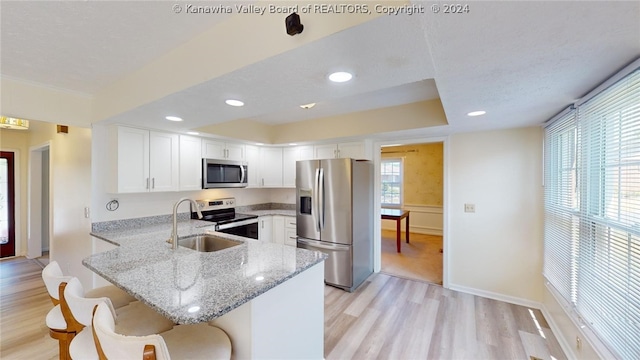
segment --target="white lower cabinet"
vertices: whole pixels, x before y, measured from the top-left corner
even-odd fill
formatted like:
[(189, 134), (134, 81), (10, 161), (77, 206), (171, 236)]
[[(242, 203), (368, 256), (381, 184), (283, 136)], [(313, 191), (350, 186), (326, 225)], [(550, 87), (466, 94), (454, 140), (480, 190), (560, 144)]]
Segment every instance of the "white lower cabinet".
[(284, 216), (279, 216), (275, 215), (277, 216), (273, 216), (273, 242), (281, 244), (284, 244), (285, 231), (285, 221)]
[(259, 224), (258, 231), (258, 241), (271, 242), (273, 241), (273, 216), (262, 216), (258, 218)]
[(297, 246), (297, 238), (296, 217), (285, 216), (285, 228), (284, 244), (289, 245), (295, 247)]

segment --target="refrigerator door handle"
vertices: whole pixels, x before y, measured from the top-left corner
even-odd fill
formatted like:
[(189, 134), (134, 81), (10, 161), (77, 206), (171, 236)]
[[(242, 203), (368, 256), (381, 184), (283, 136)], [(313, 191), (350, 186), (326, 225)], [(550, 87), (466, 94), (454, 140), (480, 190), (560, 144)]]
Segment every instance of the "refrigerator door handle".
[(310, 240), (303, 239), (299, 237), (298, 238), (297, 242), (306, 245), (317, 248), (322, 249), (337, 251), (348, 251), (351, 247), (347, 245), (337, 244), (331, 244), (326, 242)]
[(320, 167), (319, 178), (319, 199), (320, 197), (319, 205), (320, 207), (319, 216), (320, 230), (324, 229), (325, 225), (325, 205), (324, 200), (325, 202), (324, 175), (324, 169)]
[(318, 193), (319, 185), (320, 169), (316, 167), (315, 178), (315, 182), (313, 186), (313, 200), (312, 198), (313, 206), (314, 208), (312, 212), (315, 212), (314, 216), (316, 231), (320, 233), (320, 224), (319, 209), (320, 211), (319, 202), (319, 198)]

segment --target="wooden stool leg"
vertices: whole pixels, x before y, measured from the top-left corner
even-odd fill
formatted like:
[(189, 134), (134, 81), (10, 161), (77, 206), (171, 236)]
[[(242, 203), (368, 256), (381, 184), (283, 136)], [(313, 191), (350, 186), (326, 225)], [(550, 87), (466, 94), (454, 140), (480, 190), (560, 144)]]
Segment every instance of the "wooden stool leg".
[(59, 330), (50, 329), (50, 336), (58, 341), (59, 345), (59, 360), (71, 360), (69, 352), (69, 346), (76, 334), (72, 332), (61, 331)]

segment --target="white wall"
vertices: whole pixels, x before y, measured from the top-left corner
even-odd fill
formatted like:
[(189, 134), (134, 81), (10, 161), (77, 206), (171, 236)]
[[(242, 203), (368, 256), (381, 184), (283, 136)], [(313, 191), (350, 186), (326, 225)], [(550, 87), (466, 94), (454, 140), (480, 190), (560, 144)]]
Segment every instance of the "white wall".
[(90, 235), (91, 223), (90, 219), (84, 217), (84, 207), (89, 206), (91, 195), (91, 152), (82, 150), (91, 148), (91, 129), (69, 126), (69, 134), (57, 134), (55, 124), (34, 123), (30, 131), (30, 146), (36, 146), (50, 142), (51, 200), (52, 215), (52, 237), (50, 241), (50, 259), (59, 262), (64, 272), (78, 277), (86, 288), (91, 288), (92, 280), (92, 272), (82, 265), (82, 259), (92, 254), (92, 244)]
[[(543, 298), (542, 255), (543, 249), (542, 132), (540, 128), (534, 127), (486, 132), (452, 135), (450, 141), (448, 207), (449, 222), (448, 231), (448, 246), (450, 265), (450, 288), (499, 298), (518, 303), (540, 303)], [(475, 204), (476, 213), (464, 213), (464, 203)]]

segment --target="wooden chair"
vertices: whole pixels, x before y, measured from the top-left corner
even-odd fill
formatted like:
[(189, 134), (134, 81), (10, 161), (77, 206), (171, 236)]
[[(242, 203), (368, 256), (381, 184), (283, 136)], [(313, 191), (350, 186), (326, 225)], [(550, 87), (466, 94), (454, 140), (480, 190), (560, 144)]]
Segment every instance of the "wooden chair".
[(69, 345), (69, 354), (74, 360), (93, 359), (98, 359), (98, 354), (95, 347), (91, 328), (93, 309), (98, 303), (104, 303), (114, 317), (118, 319), (116, 332), (127, 335), (146, 335), (171, 330), (175, 324), (171, 321), (147, 306), (140, 302), (135, 302), (115, 310), (108, 297), (96, 298), (85, 298), (83, 288), (78, 278), (71, 278), (64, 288), (64, 296), (76, 324), (78, 324), (77, 333)]
[[(75, 336), (84, 326), (76, 322), (71, 313), (64, 297), (64, 290), (67, 283), (72, 277), (64, 275), (59, 265), (56, 261), (52, 261), (42, 270), (42, 277), (54, 307), (49, 312), (46, 317), (45, 321), (50, 330), (50, 336), (58, 341), (59, 345), (59, 355), (61, 360), (65, 360), (70, 359), (69, 354), (69, 346), (72, 340)], [(103, 297), (108, 296), (119, 308), (137, 300), (114, 286), (107, 286), (95, 289), (87, 293), (87, 297)]]
[(189, 325), (179, 325), (167, 332), (145, 336), (125, 336), (115, 332), (116, 327), (113, 313), (106, 302), (95, 306), (93, 321), (93, 334), (97, 352), (100, 360), (116, 360), (139, 359), (150, 360), (189, 359), (230, 359), (232, 350), (230, 340), (226, 333), (222, 330), (204, 323)]

